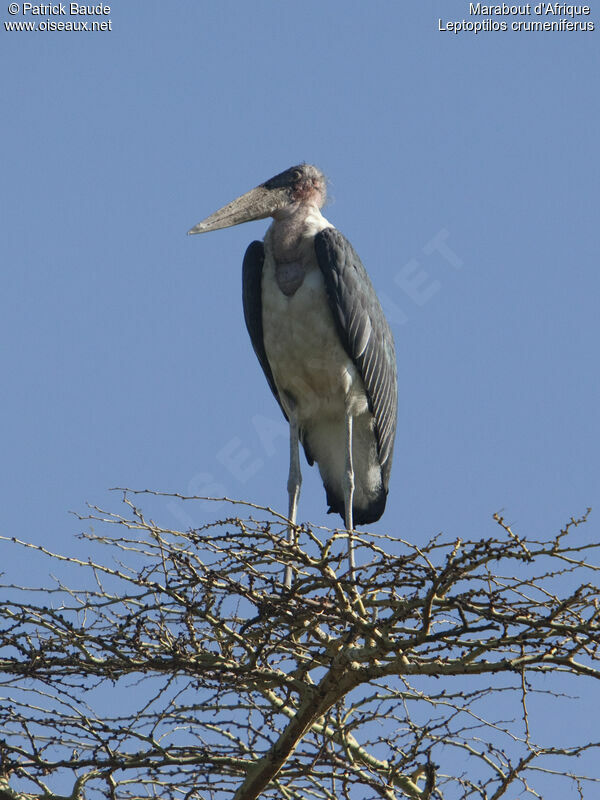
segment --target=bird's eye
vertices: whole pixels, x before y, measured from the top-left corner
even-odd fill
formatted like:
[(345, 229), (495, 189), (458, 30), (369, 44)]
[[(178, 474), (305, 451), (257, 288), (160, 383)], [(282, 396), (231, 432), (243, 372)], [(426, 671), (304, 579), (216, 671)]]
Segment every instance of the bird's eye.
[(300, 180), (302, 177), (302, 171), (297, 168), (293, 170), (292, 175), (293, 180), (296, 181)]

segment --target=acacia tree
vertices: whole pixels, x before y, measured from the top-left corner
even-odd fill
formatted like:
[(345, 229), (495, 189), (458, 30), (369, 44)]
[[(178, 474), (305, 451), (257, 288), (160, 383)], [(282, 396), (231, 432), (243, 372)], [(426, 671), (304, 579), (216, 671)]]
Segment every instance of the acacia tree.
[[(212, 800), (382, 798), (386, 800), (442, 800), (538, 797), (536, 777), (556, 771), (556, 781), (570, 781), (582, 798), (586, 783), (599, 775), (579, 776), (569, 763), (599, 743), (575, 741), (553, 746), (537, 744), (528, 703), (544, 675), (544, 691), (559, 693), (547, 676), (598, 678), (599, 590), (592, 582), (597, 545), (581, 542), (577, 528), (587, 518), (573, 519), (557, 534), (540, 541), (515, 534), (499, 514), (493, 536), (471, 541), (434, 539), (421, 548), (388, 535), (356, 534), (358, 569), (353, 583), (346, 572), (345, 533), (300, 525), (295, 545), (286, 544), (286, 519), (269, 509), (243, 503), (244, 513), (265, 518), (235, 516), (183, 533), (146, 519), (135, 493), (125, 489), (123, 514), (92, 508), (86, 515), (90, 560), (56, 554), (41, 546), (5, 539), (5, 545), (37, 550), (71, 576), (36, 592), (10, 582), (3, 585), (11, 599), (1, 606), (0, 671), (4, 690), (0, 718), (0, 800), (158, 797)], [(291, 563), (295, 579), (289, 592), (283, 588), (283, 565)]]

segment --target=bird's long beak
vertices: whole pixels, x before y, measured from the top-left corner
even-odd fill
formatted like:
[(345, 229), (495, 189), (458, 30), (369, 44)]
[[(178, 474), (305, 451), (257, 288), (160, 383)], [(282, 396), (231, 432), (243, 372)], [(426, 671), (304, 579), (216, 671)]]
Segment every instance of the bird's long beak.
[(250, 221), (262, 219), (271, 215), (285, 200), (285, 192), (282, 188), (267, 189), (264, 185), (260, 185), (221, 208), (189, 230), (187, 234), (197, 234), (230, 227)]

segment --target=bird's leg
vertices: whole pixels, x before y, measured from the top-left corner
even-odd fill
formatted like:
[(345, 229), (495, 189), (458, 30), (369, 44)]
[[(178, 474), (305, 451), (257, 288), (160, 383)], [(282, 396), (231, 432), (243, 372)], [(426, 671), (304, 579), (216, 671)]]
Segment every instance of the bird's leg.
[(345, 464), (344, 487), (345, 523), (348, 536), (348, 552), (350, 580), (354, 584), (355, 574), (355, 563), (353, 533), (353, 502), (355, 482), (353, 464), (352, 445), (353, 418), (350, 410), (347, 404), (345, 412)]
[[(354, 529), (353, 516), (353, 501), (355, 484), (353, 462), (353, 448), (352, 444), (353, 418), (350, 409), (346, 403), (345, 418), (345, 464), (344, 487), (345, 521), (348, 538), (349, 575), (357, 611), (366, 618), (365, 608), (355, 582), (355, 557), (353, 533)], [(375, 642), (370, 640), (370, 646), (374, 646)]]
[[(293, 545), (295, 537), (295, 526), (298, 502), (302, 480), (300, 467), (299, 452), (299, 429), (295, 404), (290, 403), (291, 407), (289, 415), (290, 443), (290, 461), (288, 481), (287, 485), (289, 502), (288, 509), (288, 544)], [(292, 567), (288, 564), (285, 570), (284, 585), (286, 590), (291, 589), (292, 583)]]

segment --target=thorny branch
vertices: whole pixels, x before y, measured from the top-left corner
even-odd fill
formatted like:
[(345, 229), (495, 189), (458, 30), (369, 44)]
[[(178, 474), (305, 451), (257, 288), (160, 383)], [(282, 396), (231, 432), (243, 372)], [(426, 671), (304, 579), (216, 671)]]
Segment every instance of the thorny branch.
[[(354, 587), (347, 576), (343, 533), (301, 526), (295, 546), (286, 544), (286, 518), (252, 504), (237, 504), (267, 517), (266, 522), (235, 516), (184, 533), (160, 526), (138, 509), (136, 495), (160, 497), (162, 493), (123, 491), (124, 515), (93, 508), (81, 519), (101, 530), (81, 534), (89, 545), (90, 559), (58, 555), (37, 545), (5, 539), (5, 545), (35, 550), (71, 573), (44, 591), (4, 584), (10, 599), (0, 607), (0, 671), (3, 696), (0, 711), (0, 800), (149, 797), (213, 800), (380, 798), (384, 800), (498, 800), (502, 797), (538, 797), (535, 779), (552, 773), (558, 760), (581, 756), (599, 743), (536, 744), (530, 697), (541, 690), (538, 677), (559, 673), (598, 678), (600, 590), (594, 585), (596, 544), (580, 543), (576, 528), (588, 518), (572, 519), (558, 534), (540, 542), (515, 533), (499, 514), (495, 536), (473, 541), (444, 541), (440, 536), (421, 548), (389, 536), (355, 535), (359, 566)], [(579, 791), (599, 775), (585, 777), (565, 769), (560, 772)], [(283, 565), (292, 561), (297, 578), (290, 593), (282, 587)], [(100, 548), (107, 547), (112, 557), (100, 559)], [(547, 683), (543, 691), (564, 696)]]

